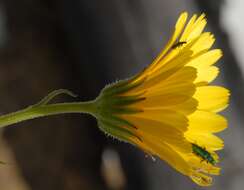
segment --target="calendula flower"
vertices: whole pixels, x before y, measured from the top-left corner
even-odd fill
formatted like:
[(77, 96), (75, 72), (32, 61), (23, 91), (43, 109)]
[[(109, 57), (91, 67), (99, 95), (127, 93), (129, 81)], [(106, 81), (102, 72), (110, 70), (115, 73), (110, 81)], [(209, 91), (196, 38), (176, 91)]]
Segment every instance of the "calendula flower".
[(140, 148), (147, 153), (158, 157), (166, 162), (179, 172), (189, 177), (200, 186), (209, 186), (212, 182), (212, 177), (209, 175), (218, 175), (220, 170), (216, 165), (219, 160), (216, 151), (223, 148), (223, 141), (214, 134), (221, 131), (227, 127), (227, 122), (225, 118), (217, 113), (227, 107), (229, 94), (228, 90), (222, 87), (209, 85), (216, 77), (219, 71), (217, 67), (212, 65), (222, 56), (221, 49), (216, 49), (210, 50), (214, 42), (214, 38), (212, 34), (208, 32), (203, 32), (207, 22), (204, 14), (199, 16), (195, 15), (187, 23), (187, 13), (182, 13), (179, 18), (175, 26), (175, 31), (163, 50), (155, 60), (145, 69), (137, 75), (130, 79), (119, 81), (105, 87), (95, 102), (96, 107), (96, 111), (95, 115), (101, 130), (115, 138), (131, 143)]
[(228, 104), (229, 94), (228, 90), (222, 87), (209, 85), (217, 76), (219, 71), (217, 67), (213, 66), (222, 55), (221, 50), (217, 49), (210, 50), (214, 42), (214, 38), (212, 34), (208, 32), (203, 32), (207, 22), (204, 14), (199, 16), (195, 15), (191, 18), (187, 24), (187, 13), (182, 13), (179, 18), (175, 26), (175, 31), (163, 50), (151, 65), (135, 76), (130, 79), (119, 81), (113, 84), (106, 86), (95, 100), (86, 102), (50, 103), (52, 99), (61, 94), (66, 94), (75, 97), (73, 93), (67, 90), (62, 89), (51, 92), (38, 103), (19, 111), (0, 116), (0, 127), (5, 127), (12, 124), (35, 118), (66, 113), (86, 113), (91, 114), (97, 118), (100, 129), (112, 137), (128, 142), (140, 148), (147, 153), (160, 158), (165, 161), (178, 171), (183, 174), (190, 177), (193, 181), (202, 186), (207, 186), (212, 184), (212, 179), (211, 175), (218, 175), (221, 169), (216, 166), (219, 161), (216, 151), (223, 148), (223, 141), (214, 134), (221, 131), (227, 127), (227, 122), (225, 118), (217, 113), (226, 108)]

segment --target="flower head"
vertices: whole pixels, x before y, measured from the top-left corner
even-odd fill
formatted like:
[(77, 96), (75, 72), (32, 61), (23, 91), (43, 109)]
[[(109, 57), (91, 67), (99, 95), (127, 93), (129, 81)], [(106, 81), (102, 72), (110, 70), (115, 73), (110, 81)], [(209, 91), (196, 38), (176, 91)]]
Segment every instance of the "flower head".
[(201, 16), (194, 15), (186, 25), (187, 17), (187, 13), (182, 13), (179, 18), (175, 26), (175, 31), (163, 50), (155, 60), (145, 69), (137, 75), (130, 79), (119, 81), (105, 87), (96, 101), (97, 109), (96, 115), (100, 129), (112, 136), (135, 145), (139, 147), (149, 154), (159, 157), (181, 173), (190, 177), (193, 181), (202, 186), (207, 186), (212, 183), (212, 179), (210, 175), (218, 175), (220, 170), (216, 165), (219, 160), (216, 151), (223, 148), (223, 141), (214, 134), (221, 131), (227, 127), (227, 122), (225, 118), (217, 113), (226, 108), (228, 102), (229, 92), (225, 88), (218, 86), (211, 86), (208, 84), (215, 79), (219, 71), (217, 67), (212, 65), (222, 56), (221, 50), (217, 49), (210, 50), (214, 42), (214, 37), (210, 32), (202, 32), (207, 22), (203, 13)]

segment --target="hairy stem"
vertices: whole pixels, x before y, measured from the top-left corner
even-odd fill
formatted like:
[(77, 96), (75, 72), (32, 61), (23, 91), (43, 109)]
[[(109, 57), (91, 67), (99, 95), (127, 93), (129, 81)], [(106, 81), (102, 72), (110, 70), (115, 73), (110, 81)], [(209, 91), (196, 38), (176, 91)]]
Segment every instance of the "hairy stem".
[(4, 127), (10, 125), (21, 122), (23, 121), (46, 116), (62, 114), (69, 113), (86, 113), (94, 115), (95, 111), (95, 105), (94, 101), (90, 101), (86, 102), (81, 102), (63, 103), (39, 105), (36, 105), (30, 106), (22, 110), (4, 115), (0, 116), (0, 127)]

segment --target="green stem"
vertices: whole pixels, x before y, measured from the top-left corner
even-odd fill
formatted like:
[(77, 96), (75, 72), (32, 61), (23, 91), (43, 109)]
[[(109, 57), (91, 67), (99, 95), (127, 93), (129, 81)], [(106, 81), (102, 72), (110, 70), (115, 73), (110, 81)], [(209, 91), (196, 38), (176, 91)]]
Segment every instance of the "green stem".
[(90, 101), (86, 102), (80, 102), (66, 103), (62, 103), (43, 105), (38, 105), (30, 106), (22, 110), (4, 115), (0, 116), (0, 127), (3, 127), (17, 123), (27, 120), (42, 117), (53, 115), (69, 113), (86, 113), (94, 115), (95, 113), (95, 105), (94, 101)]

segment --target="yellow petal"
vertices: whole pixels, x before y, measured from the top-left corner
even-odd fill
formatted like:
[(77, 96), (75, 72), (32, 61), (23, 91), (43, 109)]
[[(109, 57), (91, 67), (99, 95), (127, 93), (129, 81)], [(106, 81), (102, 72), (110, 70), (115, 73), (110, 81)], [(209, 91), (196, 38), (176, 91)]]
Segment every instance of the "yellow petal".
[(179, 50), (181, 49), (171, 49), (162, 59), (158, 61), (150, 71), (149, 74), (151, 74), (151, 73), (156, 71), (162, 67), (164, 65), (172, 60), (179, 55), (182, 51)]
[(172, 46), (181, 33), (184, 27), (187, 20), (187, 18), (188, 14), (185, 12), (181, 14), (175, 26), (175, 30), (172, 36), (168, 42), (163, 50), (155, 60), (153, 63), (153, 64), (158, 62), (167, 52)]
[(185, 33), (184, 32), (181, 38), (181, 41), (188, 41), (197, 37), (201, 34), (205, 27), (207, 23), (206, 19), (205, 18), (205, 14), (203, 14), (199, 16), (197, 20), (193, 23), (194, 17), (193, 20), (191, 22), (189, 27)]
[(192, 153), (192, 157), (191, 155), (188, 161), (189, 162), (189, 166), (190, 164), (194, 170), (204, 173), (214, 175), (219, 175), (220, 173), (220, 168), (212, 165), (212, 164), (206, 161), (202, 161), (202, 159), (200, 157), (193, 154)]
[(165, 106), (164, 108), (167, 109), (174, 110), (185, 115), (188, 115), (194, 112), (195, 112), (196, 109), (198, 104), (197, 100), (193, 99), (195, 98), (191, 98), (186, 101), (180, 104), (174, 105)]
[(171, 76), (164, 80), (158, 81), (159, 82), (147, 90), (146, 94), (147, 96), (159, 94), (177, 93), (184, 94), (188, 95), (193, 94), (191, 93), (195, 91), (195, 86), (193, 83), (193, 82), (197, 76), (196, 72), (197, 72), (195, 68), (191, 67), (183, 67), (183, 68), (177, 71)]
[(218, 114), (210, 112), (202, 111), (196, 111), (188, 117), (189, 121), (189, 130), (194, 132), (205, 133), (214, 133), (219, 132), (223, 130), (227, 127), (227, 120), (222, 116)]
[[(159, 66), (157, 65), (161, 65), (165, 63), (159, 63), (160, 60), (165, 56), (182, 32), (182, 31), (184, 28), (185, 24), (187, 20), (188, 15), (187, 12), (183, 12), (178, 19), (175, 26), (175, 30), (169, 41), (167, 43), (165, 47), (155, 60), (154, 60), (152, 64), (147, 67), (142, 73), (143, 74), (138, 75), (138, 77), (134, 80), (135, 82), (142, 77), (150, 73), (154, 70), (156, 69), (154, 68)], [(167, 59), (168, 61), (170, 60), (168, 59)], [(170, 56), (173, 57), (175, 56)], [(165, 58), (164, 61), (166, 60)]]
[(212, 177), (206, 175), (199, 172), (193, 172), (190, 177), (191, 177), (192, 180), (196, 183), (201, 186), (208, 186), (212, 185)]
[(173, 128), (175, 128), (178, 130), (182, 131), (186, 131), (188, 123), (188, 119), (184, 115), (179, 113), (176, 111), (164, 109), (146, 109), (142, 112), (137, 113), (136, 112), (135, 117), (140, 118), (145, 118), (145, 119), (157, 121), (162, 123), (163, 125), (170, 126)]
[(159, 62), (159, 66), (161, 66), (156, 68), (158, 69), (155, 69), (155, 73), (153, 74), (162, 73), (171, 70), (175, 68), (181, 68), (185, 65), (191, 60), (191, 56), (193, 52), (190, 50), (183, 50), (172, 59), (170, 60), (164, 59)]
[[(183, 66), (189, 62), (191, 58), (192, 51), (183, 51), (172, 60), (154, 72), (149, 75), (148, 76), (146, 81), (141, 85), (136, 88), (133, 89), (126, 94), (132, 94), (136, 93), (140, 91), (144, 91), (145, 89), (152, 88), (157, 85), (164, 81), (179, 70), (183, 68)], [(191, 70), (193, 76), (195, 77), (196, 73), (196, 71), (193, 71)]]
[(209, 66), (211, 67), (204, 67), (198, 68), (197, 72), (197, 76), (195, 81), (194, 82), (195, 84), (205, 82), (209, 83), (211, 82), (218, 76), (219, 70), (218, 68), (214, 66)]
[(124, 115), (123, 118), (127, 119), (127, 120), (138, 128), (138, 130), (142, 131), (145, 133), (151, 134), (153, 136), (158, 137), (163, 140), (176, 141), (176, 142), (181, 141), (183, 136), (182, 129), (175, 126), (169, 125), (160, 121), (155, 120), (146, 118), (138, 117), (130, 115)]
[(197, 55), (199, 53), (207, 50), (211, 48), (215, 40), (213, 35), (212, 34), (208, 32), (205, 32), (203, 33), (198, 37), (187, 44), (183, 49), (191, 49), (189, 50), (193, 51), (193, 55)]
[(205, 52), (201, 53), (203, 54), (197, 55), (186, 65), (188, 66), (197, 67), (195, 68), (201, 67), (210, 66), (217, 62), (222, 56), (223, 54), (221, 50), (220, 49), (216, 49), (209, 51)]
[(150, 147), (151, 151), (154, 155), (156, 155), (169, 164), (178, 171), (186, 175), (190, 173), (190, 168), (186, 161), (183, 158), (179, 153), (166, 144), (165, 143), (161, 143), (155, 142), (151, 136), (145, 135), (141, 135), (145, 137), (144, 138), (143, 140), (145, 144), (149, 147)]
[(196, 21), (197, 16), (195, 13), (191, 18), (186, 26), (184, 31), (180, 38), (181, 43), (182, 42), (186, 42), (187, 40), (187, 36), (188, 38), (189, 34), (192, 30), (194, 26), (195, 21)]
[(196, 86), (192, 83), (175, 83), (177, 84), (167, 85), (164, 86), (164, 85), (153, 88), (145, 92), (145, 96), (147, 97), (154, 96), (163, 96), (169, 94), (178, 94), (185, 95), (190, 97), (191, 96), (195, 93), (195, 90)]
[(192, 82), (193, 82), (197, 76), (197, 70), (193, 67), (188, 66), (184, 66), (183, 68), (177, 71), (172, 75), (164, 81), (163, 82), (164, 85), (166, 85), (174, 83)]
[(223, 140), (216, 136), (210, 133), (204, 133), (192, 131), (191, 132), (190, 130), (185, 133), (185, 137), (191, 142), (200, 146), (207, 149), (208, 150), (213, 151), (222, 149), (224, 145), (223, 142)]
[(217, 164), (219, 161), (219, 157), (217, 153), (215, 152), (213, 151), (215, 150), (208, 150), (210, 154), (211, 153), (212, 156), (216, 162)]
[(216, 86), (200, 86), (202, 87), (197, 87), (196, 94), (195, 92), (194, 97), (198, 102), (198, 109), (200, 110), (204, 110), (209, 111), (218, 112), (222, 110), (227, 106), (229, 98), (229, 91), (226, 89), (222, 87)]
[[(137, 126), (137, 133), (141, 135), (138, 136), (142, 137), (146, 135), (150, 135), (152, 140), (156, 143), (167, 143), (168, 145), (172, 145), (176, 149), (182, 152), (189, 153), (191, 153), (192, 149), (192, 147), (190, 143), (186, 141), (182, 131), (181, 130), (180, 126), (175, 126), (159, 121), (158, 121), (151, 119), (139, 117), (130, 116), (126, 116), (127, 120), (128, 120), (132, 123)], [(177, 121), (176, 124), (177, 125)]]
[(144, 100), (133, 104), (133, 107), (138, 108), (161, 108), (169, 106), (171, 106), (183, 103), (189, 99), (191, 98), (191, 94), (190, 96), (184, 95), (183, 93), (181, 94), (167, 94), (154, 96), (146, 97), (146, 99)]

